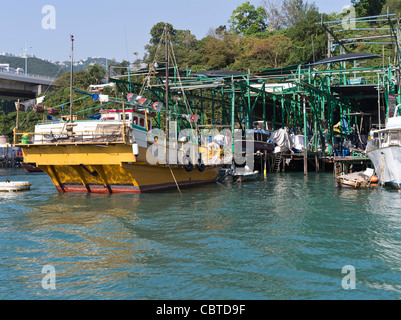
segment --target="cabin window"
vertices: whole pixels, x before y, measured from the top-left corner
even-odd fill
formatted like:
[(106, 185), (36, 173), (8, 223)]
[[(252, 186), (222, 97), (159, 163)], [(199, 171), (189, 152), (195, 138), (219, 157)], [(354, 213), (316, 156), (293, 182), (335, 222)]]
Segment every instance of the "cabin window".
[(391, 132), (390, 135), (390, 143), (393, 144), (397, 144), (398, 142), (398, 132)]
[(140, 125), (141, 127), (145, 127), (145, 120), (142, 118), (140, 118)]
[(148, 125), (148, 129), (150, 130), (151, 126), (151, 121), (149, 120), (147, 121)]
[[(125, 120), (129, 120), (129, 114), (125, 114)], [(120, 116), (121, 121), (122, 120), (124, 120), (124, 116), (122, 113)]]
[(138, 125), (138, 117), (135, 116), (133, 119), (133, 124)]

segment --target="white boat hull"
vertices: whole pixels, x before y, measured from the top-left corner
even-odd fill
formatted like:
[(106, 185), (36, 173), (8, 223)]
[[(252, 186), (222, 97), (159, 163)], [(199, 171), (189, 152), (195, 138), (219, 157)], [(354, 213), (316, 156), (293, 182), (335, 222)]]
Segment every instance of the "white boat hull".
[(368, 156), (372, 162), (375, 168), (376, 174), (379, 178), (381, 183), (384, 184), (390, 185), (398, 189), (401, 189), (401, 146), (397, 145), (392, 146), (384, 147), (367, 152)]
[(237, 181), (253, 181), (257, 179), (259, 174), (258, 170), (253, 172), (235, 173), (233, 175), (234, 180)]
[(29, 182), (3, 182), (1, 183), (0, 184), (0, 191), (5, 192), (12, 192), (25, 191), (30, 189), (31, 185)]

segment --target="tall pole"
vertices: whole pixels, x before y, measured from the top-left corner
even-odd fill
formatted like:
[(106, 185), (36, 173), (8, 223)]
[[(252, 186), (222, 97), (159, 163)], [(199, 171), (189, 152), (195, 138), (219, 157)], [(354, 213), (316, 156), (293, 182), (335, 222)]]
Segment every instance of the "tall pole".
[(169, 45), (168, 38), (168, 26), (166, 22), (165, 27), (165, 49), (166, 67), (165, 82), (166, 80), (165, 89), (166, 87), (165, 98), (165, 102), (167, 111), (166, 116), (166, 139), (169, 139), (169, 115), (170, 117), (169, 110), (169, 52), (168, 43)]
[(123, 142), (126, 143), (126, 132), (125, 128), (126, 126), (126, 122), (125, 105), (124, 94), (122, 94), (122, 98), (123, 118)]
[(24, 49), (20, 49), (22, 50), (26, 53), (24, 53), (25, 65), (25, 69), (24, 73), (26, 77), (28, 73), (28, 58), (27, 53), (28, 49), (33, 48), (31, 47), (28, 48), (28, 45), (26, 41), (25, 42), (25, 47)]
[(397, 76), (398, 92), (397, 99), (398, 97), (397, 103), (401, 103), (401, 81), (400, 76), (401, 70), (400, 72), (401, 64), (401, 54), (400, 50), (401, 44), (401, 33), (400, 16), (398, 16), (397, 25), (397, 42), (398, 40), (397, 47), (397, 61), (398, 63), (396, 72)]
[(380, 76), (378, 72), (378, 85), (377, 89), (378, 93), (378, 118), (379, 126), (379, 130), (381, 130), (381, 111), (380, 94)]
[(25, 41), (25, 75), (26, 77), (28, 72), (27, 67), (27, 57), (28, 59), (27, 54), (27, 44)]
[(303, 100), (303, 111), (304, 129), (304, 145), (305, 143), (304, 152), (304, 175), (307, 175), (308, 173), (307, 163), (308, 155), (307, 149), (308, 147), (307, 130), (307, 126), (306, 119), (307, 121), (306, 114), (306, 99), (304, 95)]
[(71, 66), (70, 85), (70, 122), (73, 123), (73, 52), (74, 36), (72, 35), (70, 35), (71, 43)]
[(168, 148), (169, 142), (170, 129), (169, 131), (170, 121), (169, 98), (169, 51), (168, 44), (169, 46), (168, 37), (168, 26), (166, 22), (164, 31), (165, 35), (165, 57), (166, 61), (165, 62), (166, 66), (165, 75), (165, 93), (166, 115), (166, 130), (165, 151), (165, 155), (166, 163), (169, 164), (169, 152)]

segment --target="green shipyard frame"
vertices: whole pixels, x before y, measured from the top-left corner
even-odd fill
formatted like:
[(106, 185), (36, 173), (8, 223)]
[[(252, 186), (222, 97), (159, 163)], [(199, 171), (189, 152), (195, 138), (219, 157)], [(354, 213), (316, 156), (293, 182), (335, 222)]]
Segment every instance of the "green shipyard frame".
[[(305, 135), (305, 145), (310, 144), (310, 152), (317, 153), (323, 157), (334, 157), (336, 150), (336, 137), (345, 138), (352, 127), (362, 129), (361, 117), (369, 117), (369, 128), (383, 126), (386, 118), (394, 109), (395, 105), (401, 103), (400, 78), (400, 21), (393, 15), (355, 18), (356, 25), (362, 24), (364, 28), (342, 29), (341, 21), (322, 22), (328, 33), (328, 58), (334, 59), (308, 64), (304, 63), (288, 67), (262, 70), (257, 74), (250, 74), (227, 71), (212, 71), (193, 73), (189, 70), (180, 70), (176, 67), (169, 66), (169, 103), (165, 110), (155, 118), (155, 126), (163, 128), (166, 116), (175, 117), (180, 127), (190, 127), (191, 123), (182, 115), (199, 114), (199, 126), (216, 125), (230, 127), (233, 134), (235, 129), (245, 130), (254, 128), (257, 123), (265, 130), (275, 130), (286, 126)], [(130, 73), (130, 81), (125, 78), (109, 78), (123, 94), (134, 92), (158, 101), (166, 102), (165, 91), (165, 69), (151, 68)], [(394, 48), (394, 63), (383, 64), (383, 58), (377, 55), (363, 56), (350, 56), (350, 47), (361, 42), (378, 44)], [(364, 60), (379, 61), (376, 66), (359, 67), (358, 62)], [(352, 36), (352, 32), (369, 32), (369, 36)], [(375, 30), (380, 36), (372, 34)], [(366, 27), (372, 24), (376, 27)], [(343, 123), (349, 124), (344, 128)]]

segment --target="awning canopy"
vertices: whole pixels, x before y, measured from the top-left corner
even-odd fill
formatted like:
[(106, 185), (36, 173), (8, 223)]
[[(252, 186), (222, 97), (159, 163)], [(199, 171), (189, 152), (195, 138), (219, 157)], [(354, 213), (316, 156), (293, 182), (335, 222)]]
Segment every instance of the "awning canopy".
[(287, 73), (292, 71), (296, 72), (300, 65), (303, 66), (304, 66), (305, 62), (302, 63), (293, 65), (277, 68), (264, 69), (260, 70), (260, 74), (261, 73), (264, 75), (268, 75), (273, 74), (271, 75), (282, 74)]
[(351, 53), (349, 54), (345, 54), (332, 57), (324, 59), (308, 65), (309, 66), (317, 65), (322, 64), (337, 63), (347, 61), (366, 59), (381, 58), (380, 56), (372, 54), (364, 53)]
[(211, 70), (207, 71), (193, 72), (189, 75), (193, 76), (197, 76), (216, 77), (221, 77), (236, 76), (247, 75), (246, 73), (234, 71), (222, 70)]

